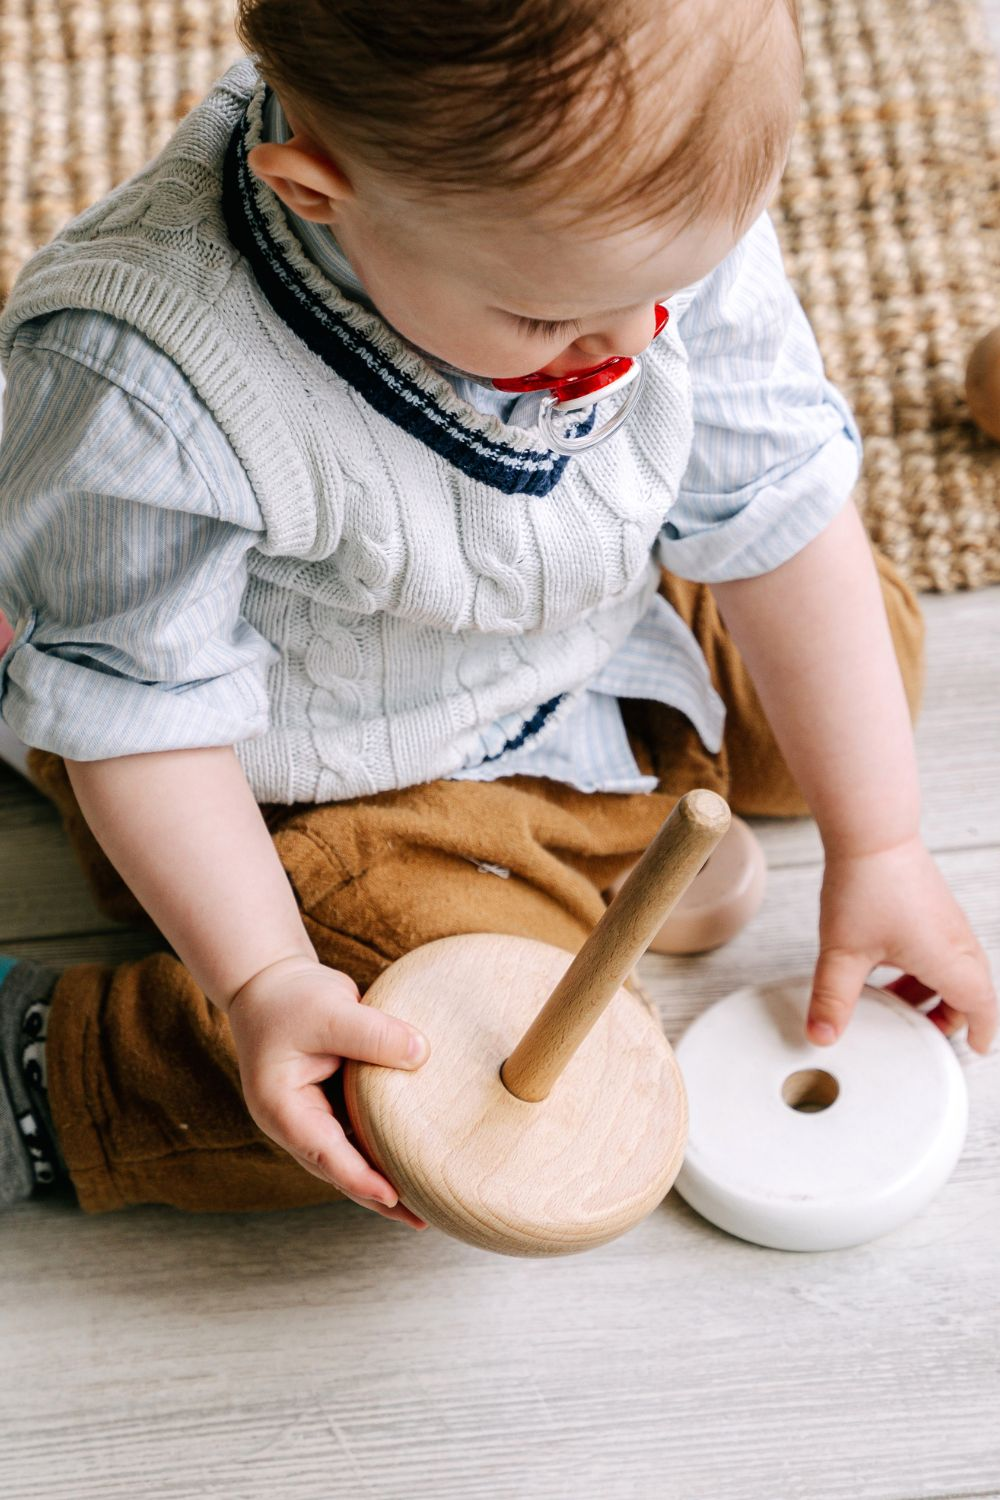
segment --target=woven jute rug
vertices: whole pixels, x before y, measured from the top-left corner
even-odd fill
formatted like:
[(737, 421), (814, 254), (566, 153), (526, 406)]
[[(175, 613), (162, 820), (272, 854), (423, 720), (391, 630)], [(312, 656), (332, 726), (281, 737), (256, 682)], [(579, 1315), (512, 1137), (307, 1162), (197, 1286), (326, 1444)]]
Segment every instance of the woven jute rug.
[[(1000, 581), (1000, 446), (977, 433), (962, 396), (965, 363), (974, 342), (1000, 320), (1000, 96), (995, 59), (976, 0), (801, 0), (807, 81), (800, 125), (779, 194), (771, 207), (788, 271), (813, 326), (830, 377), (848, 397), (865, 440), (865, 461), (856, 497), (873, 538), (917, 588), (945, 591)], [(140, 167), (237, 54), (230, 0), (0, 0), (0, 294), (4, 294), (23, 259), (68, 219)]]

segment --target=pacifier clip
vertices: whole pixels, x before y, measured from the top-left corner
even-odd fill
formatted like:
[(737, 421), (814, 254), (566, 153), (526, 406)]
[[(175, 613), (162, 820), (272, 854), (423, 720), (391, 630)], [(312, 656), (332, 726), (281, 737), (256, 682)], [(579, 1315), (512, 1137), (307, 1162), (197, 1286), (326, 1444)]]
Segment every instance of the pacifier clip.
[[(505, 393), (520, 394), (544, 390), (548, 392), (541, 403), (538, 424), (548, 446), (556, 452), (572, 455), (596, 445), (611, 435), (622, 425), (636, 405), (644, 376), (643, 356), (614, 356), (593, 367), (556, 376), (541, 371), (518, 378), (499, 378), (492, 381), (493, 388)], [(566, 437), (556, 429), (554, 418), (589, 406), (627, 389), (628, 395), (618, 411), (600, 426), (582, 436)], [(668, 321), (669, 314), (666, 306), (655, 304), (656, 322), (653, 337), (659, 336)]]

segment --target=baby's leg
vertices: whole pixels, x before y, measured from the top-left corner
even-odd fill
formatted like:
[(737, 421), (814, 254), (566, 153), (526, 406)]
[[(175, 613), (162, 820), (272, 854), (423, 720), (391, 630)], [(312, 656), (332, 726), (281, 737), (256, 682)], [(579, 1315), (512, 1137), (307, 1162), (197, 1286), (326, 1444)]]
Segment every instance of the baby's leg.
[[(709, 587), (680, 580), (664, 571), (660, 590), (693, 631), (707, 659), (714, 684), (725, 702), (727, 713), (724, 744), (718, 757), (705, 753), (687, 720), (670, 710), (647, 712), (645, 727), (664, 784), (675, 789), (678, 765), (684, 777), (697, 770), (700, 784), (709, 786), (726, 796), (734, 812), (748, 815), (793, 816), (808, 813), (808, 808), (780, 752), (744, 662), (720, 618)], [(916, 718), (922, 696), (924, 661), (924, 624), (917, 599), (886, 556), (874, 552), (892, 637), (912, 718)]]
[[(490, 783), (440, 781), (343, 803), (262, 809), (320, 959), (351, 974), (362, 991), (395, 959), (419, 944), (456, 933), (487, 930), (531, 936), (575, 952), (605, 909), (600, 890), (634, 862), (671, 808), (672, 797), (586, 794), (541, 778), (517, 777)], [(307, 1173), (256, 1128), (245, 1108), (228, 1020), (208, 1001), (175, 955), (159, 952), (116, 967), (94, 963), (72, 965), (55, 981), (46, 1043), (49, 1099), (58, 1140), (82, 1208), (95, 1213), (152, 1201), (196, 1212), (279, 1209), (336, 1201), (339, 1192)], [(41, 779), (59, 790), (64, 814), (76, 840), (84, 837), (56, 767), (49, 763)], [(99, 877), (104, 899), (117, 903), (106, 870)], [(83, 840), (90, 874), (95, 854)]]

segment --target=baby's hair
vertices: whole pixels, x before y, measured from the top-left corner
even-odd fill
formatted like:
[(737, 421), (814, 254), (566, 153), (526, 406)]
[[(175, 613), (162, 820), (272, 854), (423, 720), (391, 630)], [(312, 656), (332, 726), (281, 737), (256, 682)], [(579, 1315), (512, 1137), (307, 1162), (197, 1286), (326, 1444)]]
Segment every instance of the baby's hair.
[[(683, 228), (711, 210), (742, 232), (744, 220), (785, 158), (798, 115), (803, 78), (798, 0), (703, 0), (661, 0), (278, 0), (237, 0), (237, 33), (267, 81), (333, 157), (337, 148), (416, 193), (502, 195), (516, 189), (556, 210), (563, 193), (574, 205), (574, 215), (627, 225), (669, 218)], [(658, 129), (641, 102), (650, 85), (677, 104), (683, 131)], [(785, 12), (794, 34), (794, 73), (788, 74), (788, 46), (773, 47), (772, 19)], [(754, 54), (747, 73), (747, 38)], [(658, 121), (670, 125), (669, 105)]]

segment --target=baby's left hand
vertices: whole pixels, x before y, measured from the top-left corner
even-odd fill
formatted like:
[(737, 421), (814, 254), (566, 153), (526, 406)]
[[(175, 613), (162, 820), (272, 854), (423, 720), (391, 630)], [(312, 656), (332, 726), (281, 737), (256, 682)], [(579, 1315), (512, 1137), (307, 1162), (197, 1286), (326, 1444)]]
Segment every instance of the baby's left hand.
[[(918, 837), (870, 855), (828, 855), (821, 894), (820, 945), (808, 1015), (808, 1040), (829, 1045), (844, 1031), (869, 972), (881, 962), (899, 967), (945, 998), (928, 1015), (948, 1037), (968, 1022), (968, 1046), (980, 1053), (987, 1053), (998, 1026), (997, 1000), (986, 956), (926, 847)], [(824, 1024), (833, 1028), (832, 1035), (818, 1030)]]

